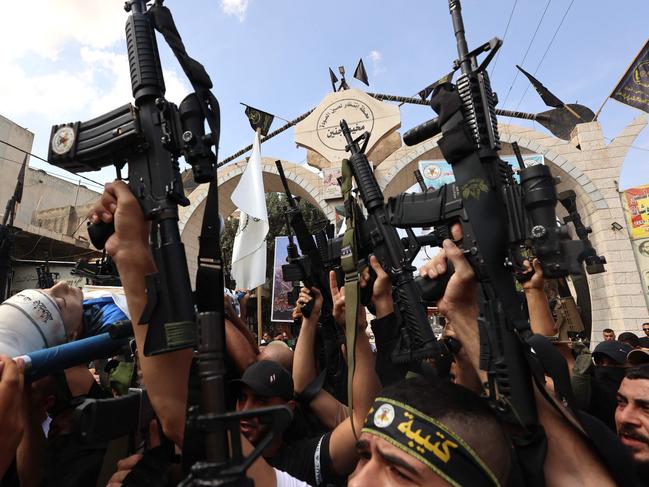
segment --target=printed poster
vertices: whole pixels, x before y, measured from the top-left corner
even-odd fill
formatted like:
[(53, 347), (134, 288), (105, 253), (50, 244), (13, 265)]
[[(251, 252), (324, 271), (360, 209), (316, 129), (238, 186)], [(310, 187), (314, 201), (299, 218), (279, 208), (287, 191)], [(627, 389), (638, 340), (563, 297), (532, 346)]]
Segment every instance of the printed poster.
[(630, 236), (632, 240), (649, 238), (649, 185), (642, 186), (625, 190), (623, 194), (623, 203), (625, 210)]
[(271, 300), (272, 298), (271, 317), (271, 321), (276, 322), (293, 322), (291, 317), (293, 306), (288, 303), (288, 293), (292, 290), (292, 286), (290, 282), (285, 282), (282, 277), (282, 265), (287, 263), (287, 246), (289, 241), (287, 236), (279, 236), (275, 238), (275, 247), (273, 271), (273, 282)]
[(638, 269), (640, 275), (643, 292), (648, 308), (649, 306), (649, 238), (642, 239), (631, 241), (634, 252)]

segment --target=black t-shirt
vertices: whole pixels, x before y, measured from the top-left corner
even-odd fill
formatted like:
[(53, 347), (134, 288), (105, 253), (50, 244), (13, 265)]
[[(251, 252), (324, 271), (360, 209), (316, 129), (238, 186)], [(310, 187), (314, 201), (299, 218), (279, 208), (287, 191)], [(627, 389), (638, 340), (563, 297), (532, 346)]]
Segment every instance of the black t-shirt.
[(321, 436), (302, 440), (286, 442), (274, 457), (266, 459), (270, 465), (279, 470), (286, 472), (292, 476), (313, 486), (330, 485), (339, 485), (344, 483), (344, 479), (336, 475), (334, 471), (329, 451), (331, 433), (327, 433)]

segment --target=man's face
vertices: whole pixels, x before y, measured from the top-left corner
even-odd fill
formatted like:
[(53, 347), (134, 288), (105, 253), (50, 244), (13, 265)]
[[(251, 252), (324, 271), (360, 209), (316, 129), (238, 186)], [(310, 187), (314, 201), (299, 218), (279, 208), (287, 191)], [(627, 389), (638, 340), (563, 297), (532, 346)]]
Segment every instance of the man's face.
[(615, 415), (616, 428), (621, 441), (630, 451), (635, 462), (649, 466), (649, 380), (624, 378), (617, 393), (617, 407)]
[(644, 323), (646, 324), (643, 324), (642, 328), (645, 334), (645, 335), (649, 337), (649, 323)]
[[(242, 386), (237, 399), (236, 410), (238, 412), (279, 405), (286, 405), (287, 401), (282, 398), (277, 396), (271, 397), (257, 395), (248, 386)], [(245, 438), (255, 446), (260, 441), (269, 429), (271, 425), (260, 424), (259, 419), (255, 417), (240, 420), (240, 429)]]
[(604, 341), (611, 341), (615, 340), (615, 333), (613, 332), (603, 332), (603, 337)]
[(60, 310), (66, 331), (69, 337), (74, 338), (82, 332), (83, 296), (81, 289), (76, 287), (70, 286), (67, 282), (61, 281), (56, 284), (51, 288), (43, 290), (47, 293), (55, 300)]
[(360, 458), (355, 470), (348, 480), (348, 487), (413, 486), (447, 487), (448, 483), (439, 477), (423, 463), (381, 438), (364, 432), (357, 443), (357, 450)]

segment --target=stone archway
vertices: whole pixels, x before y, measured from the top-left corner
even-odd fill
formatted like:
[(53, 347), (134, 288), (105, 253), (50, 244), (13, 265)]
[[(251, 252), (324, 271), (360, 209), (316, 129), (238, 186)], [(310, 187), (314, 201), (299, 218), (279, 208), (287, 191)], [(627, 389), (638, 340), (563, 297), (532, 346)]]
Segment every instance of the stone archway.
[[(517, 142), (524, 152), (532, 152), (543, 154), (553, 174), (561, 178), (557, 190), (573, 189), (577, 195), (577, 205), (585, 224), (592, 228), (591, 241), (599, 253), (605, 255), (608, 262), (606, 273), (588, 276), (593, 314), (593, 341), (600, 341), (602, 328), (610, 327), (617, 331), (636, 330), (639, 323), (649, 320), (649, 313), (643, 300), (637, 298), (642, 295), (641, 281), (636, 266), (627, 230), (615, 231), (611, 226), (614, 221), (626, 228), (626, 221), (617, 187), (617, 182), (624, 159), (632, 143), (647, 123), (646, 118), (642, 115), (633, 121), (607, 146), (598, 122), (580, 124), (574, 130), (572, 139), (568, 142), (529, 128), (500, 124), (500, 131), (503, 144), (503, 154), (511, 154), (511, 142)], [(437, 137), (412, 147), (402, 146), (382, 162), (376, 169), (376, 176), (386, 198), (403, 192), (416, 183), (414, 174), (418, 161), (424, 159), (443, 159), (437, 144)], [(558, 215), (563, 217), (562, 208), (558, 207)]]
[[(186, 252), (190, 277), (194, 284), (198, 251), (198, 237), (200, 233), (208, 186), (204, 184), (199, 186), (189, 195), (190, 205), (179, 210), (179, 228)], [(320, 174), (309, 168), (282, 160), (282, 165), (292, 194), (301, 197), (321, 210), (330, 220), (334, 219), (334, 209), (322, 198), (322, 179)], [(230, 199), (232, 192), (236, 187), (247, 164), (247, 160), (242, 160), (218, 170), (219, 199), (219, 210), (222, 215), (227, 216), (233, 213), (237, 209)], [(262, 161), (262, 168), (265, 192), (285, 192), (275, 164), (276, 158), (264, 157)]]

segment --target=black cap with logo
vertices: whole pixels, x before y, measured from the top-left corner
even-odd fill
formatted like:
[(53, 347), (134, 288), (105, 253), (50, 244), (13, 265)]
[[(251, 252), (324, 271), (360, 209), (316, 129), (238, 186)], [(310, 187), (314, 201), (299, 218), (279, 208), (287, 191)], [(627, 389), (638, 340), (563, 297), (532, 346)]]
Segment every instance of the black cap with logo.
[(247, 368), (241, 379), (234, 380), (230, 382), (232, 387), (239, 388), (243, 385), (247, 386), (257, 395), (269, 397), (280, 397), (287, 400), (291, 400), (294, 396), (293, 389), (293, 381), (291, 375), (286, 369), (276, 362), (266, 360), (262, 360), (254, 363)]

